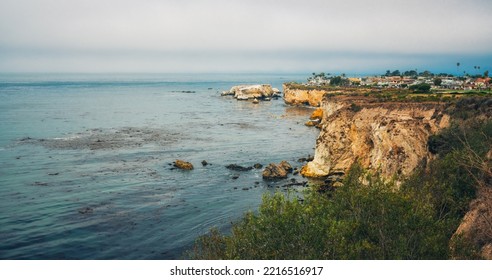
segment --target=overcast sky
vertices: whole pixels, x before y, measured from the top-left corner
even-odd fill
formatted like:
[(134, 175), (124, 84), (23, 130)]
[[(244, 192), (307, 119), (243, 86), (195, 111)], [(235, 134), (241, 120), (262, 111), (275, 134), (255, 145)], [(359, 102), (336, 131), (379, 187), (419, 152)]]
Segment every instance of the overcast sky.
[(355, 73), (395, 69), (441, 70), (457, 71), (455, 62), (461, 62), (461, 68), (473, 73), (473, 66), (478, 65), (483, 69), (492, 69), (492, 1), (488, 0), (371, 0), (242, 0), (139, 0), (0, 0), (0, 71), (61, 72), (263, 72), (341, 71)]

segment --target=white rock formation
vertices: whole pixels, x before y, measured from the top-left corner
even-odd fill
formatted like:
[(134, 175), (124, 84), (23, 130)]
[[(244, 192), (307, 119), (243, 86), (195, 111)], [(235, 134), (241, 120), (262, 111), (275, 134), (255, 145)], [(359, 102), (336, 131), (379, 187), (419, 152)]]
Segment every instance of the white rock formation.
[(240, 85), (232, 87), (229, 91), (225, 91), (220, 94), (224, 96), (227, 95), (233, 95), (236, 99), (241, 100), (256, 99), (254, 98), (260, 99), (273, 96), (275, 92), (270, 85), (266, 84), (261, 85)]

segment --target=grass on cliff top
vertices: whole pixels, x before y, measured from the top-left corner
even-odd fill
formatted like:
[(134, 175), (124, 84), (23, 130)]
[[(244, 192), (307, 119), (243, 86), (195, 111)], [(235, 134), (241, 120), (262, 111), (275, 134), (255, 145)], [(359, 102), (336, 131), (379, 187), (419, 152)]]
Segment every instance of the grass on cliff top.
[[(303, 200), (280, 193), (264, 196), (257, 213), (249, 212), (238, 222), (234, 224), (230, 234), (224, 235), (214, 228), (209, 234), (199, 238), (189, 257), (196, 259), (438, 259), (461, 258), (469, 259), (478, 258), (477, 248), (459, 236), (452, 238), (471, 200), (475, 195), (476, 178), (482, 178), (481, 170), (469, 167), (470, 152), (484, 159), (486, 150), (491, 149), (492, 129), (492, 121), (453, 126), (443, 132), (436, 143), (430, 143), (439, 158), (425, 167), (420, 168), (398, 188), (394, 182), (386, 182), (377, 174), (368, 173), (357, 164), (353, 166), (344, 179), (344, 185), (333, 192), (321, 194), (314, 190), (307, 191)], [(473, 137), (473, 141), (463, 142), (464, 137)]]
[(296, 83), (286, 83), (285, 85), (291, 89), (308, 90), (322, 90), (326, 91), (326, 96), (331, 97), (339, 95), (356, 96), (362, 96), (372, 98), (377, 102), (445, 102), (452, 103), (461, 98), (478, 97), (485, 97), (492, 98), (492, 91), (488, 90), (445, 90), (441, 89), (437, 90), (432, 90), (425, 93), (420, 93), (408, 88), (385, 88), (363, 87), (344, 87), (328, 85), (308, 85)]

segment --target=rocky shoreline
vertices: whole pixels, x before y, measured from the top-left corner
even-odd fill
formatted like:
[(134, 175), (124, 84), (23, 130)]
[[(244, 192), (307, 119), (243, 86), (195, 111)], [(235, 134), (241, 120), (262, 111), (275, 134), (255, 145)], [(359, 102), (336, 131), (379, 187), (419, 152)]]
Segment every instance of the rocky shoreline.
[[(300, 186), (304, 187), (308, 185), (309, 180), (298, 180), (296, 177), (300, 175), (299, 171), (301, 166), (298, 165), (301, 164), (312, 158), (310, 155), (308, 158), (301, 158), (297, 160), (297, 164), (294, 164), (294, 168), (288, 161), (284, 160), (277, 164), (275, 163), (271, 163), (265, 166), (259, 162), (251, 166), (245, 166), (237, 164), (229, 164), (224, 166), (224, 168), (232, 172), (231, 179), (235, 180), (239, 178), (241, 173), (246, 172), (261, 172), (261, 176), (267, 187), (281, 188), (286, 189), (296, 186)], [(190, 162), (178, 159), (171, 163), (168, 164), (171, 170), (176, 170), (191, 171), (194, 169), (194, 165)], [(209, 165), (213, 165), (205, 160), (201, 162), (204, 168)], [(284, 182), (290, 175), (292, 176), (287, 184)], [(260, 182), (256, 181), (253, 186), (257, 188)], [(243, 188), (243, 190), (247, 190), (250, 188)]]

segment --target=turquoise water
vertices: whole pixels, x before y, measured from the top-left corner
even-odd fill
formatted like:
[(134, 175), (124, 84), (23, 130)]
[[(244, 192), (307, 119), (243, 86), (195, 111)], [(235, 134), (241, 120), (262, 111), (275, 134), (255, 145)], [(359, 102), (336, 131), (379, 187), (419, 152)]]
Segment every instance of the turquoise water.
[[(304, 75), (267, 74), (257, 75), (221, 74), (166, 75), (150, 74), (0, 74), (0, 241), (0, 259), (179, 259), (198, 236), (215, 226), (224, 231), (247, 210), (255, 210), (264, 192), (271, 192), (294, 179), (302, 181), (300, 177), (292, 176), (286, 180), (272, 183), (261, 180), (261, 169), (241, 172), (224, 168), (231, 163), (248, 166), (258, 163), (265, 164), (286, 160), (299, 167), (298, 158), (312, 154), (318, 130), (303, 125), (312, 110), (286, 106), (282, 99), (254, 104), (220, 96), (219, 92), (237, 84), (250, 83), (269, 83), (279, 88), (284, 81), (303, 81)], [(196, 168), (191, 171), (173, 170), (170, 164), (177, 159), (189, 160)], [(202, 167), (202, 159), (211, 164)]]

